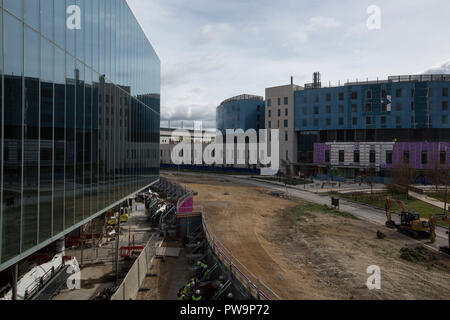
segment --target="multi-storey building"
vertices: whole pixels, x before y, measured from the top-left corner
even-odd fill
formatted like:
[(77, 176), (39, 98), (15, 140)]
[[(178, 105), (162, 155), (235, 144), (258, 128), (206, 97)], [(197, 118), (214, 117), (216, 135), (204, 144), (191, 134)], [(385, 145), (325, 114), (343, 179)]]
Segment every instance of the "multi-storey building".
[(259, 96), (244, 94), (242, 95), (230, 98), (222, 102), (216, 111), (216, 126), (218, 130), (225, 134), (227, 129), (235, 130), (240, 129), (244, 130), (244, 132), (250, 129), (258, 131), (265, 128), (265, 116), (264, 98)]
[[(305, 90), (295, 91), (295, 129), (298, 141), (297, 165), (318, 173), (317, 167), (326, 167), (320, 172), (325, 172), (331, 167), (345, 168), (346, 177), (353, 177), (366, 168), (376, 168), (381, 176), (384, 169), (392, 168), (399, 156), (396, 150), (404, 149), (406, 144), (411, 154), (420, 158), (420, 164), (426, 165), (433, 159), (448, 159), (443, 153), (447, 152), (450, 130), (449, 108), (450, 75), (421, 75), (417, 76), (394, 76), (385, 81), (350, 83), (337, 87), (323, 88), (319, 85), (306, 86)], [(423, 167), (412, 160), (411, 165), (419, 169)], [(431, 143), (424, 146), (423, 142)]]
[[(159, 177), (160, 61), (125, 0), (66, 1), (60, 0), (6, 0), (0, 2), (0, 35), (1, 39), (0, 58), (1, 85), (0, 100), (0, 272), (119, 204), (133, 194), (155, 182)], [(67, 10), (72, 4), (80, 7), (79, 27), (69, 27)]]
[(296, 91), (303, 90), (303, 87), (293, 84), (293, 78), (291, 78), (291, 84), (287, 85), (269, 88), (265, 89), (266, 99), (265, 129), (279, 129), (279, 152), (281, 168), (283, 172), (286, 170), (286, 166), (289, 166), (291, 174), (295, 170), (294, 166), (297, 161), (297, 136), (295, 132), (294, 115), (294, 94)]

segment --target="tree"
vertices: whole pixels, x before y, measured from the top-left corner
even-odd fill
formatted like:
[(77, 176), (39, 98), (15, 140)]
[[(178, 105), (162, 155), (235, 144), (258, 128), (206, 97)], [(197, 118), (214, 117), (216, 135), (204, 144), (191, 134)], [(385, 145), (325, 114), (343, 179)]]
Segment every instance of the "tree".
[(392, 176), (393, 184), (401, 188), (396, 188), (395, 186), (391, 186), (391, 190), (392, 189), (399, 192), (406, 192), (406, 199), (408, 199), (409, 185), (414, 182), (417, 177), (417, 170), (411, 167), (409, 163), (403, 162), (394, 167), (392, 171)]

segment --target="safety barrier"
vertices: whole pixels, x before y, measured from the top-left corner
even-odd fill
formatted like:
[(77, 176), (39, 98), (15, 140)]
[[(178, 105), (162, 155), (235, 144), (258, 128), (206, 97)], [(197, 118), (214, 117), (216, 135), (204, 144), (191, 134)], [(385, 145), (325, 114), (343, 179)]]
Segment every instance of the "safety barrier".
[(123, 281), (117, 290), (111, 298), (111, 300), (134, 300), (136, 297), (139, 289), (147, 274), (149, 270), (156, 252), (156, 249), (154, 241), (154, 236), (152, 236), (138, 258), (136, 260)]

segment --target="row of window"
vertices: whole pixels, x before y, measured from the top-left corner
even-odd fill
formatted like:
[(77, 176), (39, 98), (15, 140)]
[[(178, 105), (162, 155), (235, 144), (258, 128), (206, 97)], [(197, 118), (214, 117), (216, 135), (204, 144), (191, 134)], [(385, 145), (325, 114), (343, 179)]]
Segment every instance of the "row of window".
[[(286, 108), (284, 114), (286, 116), (290, 115), (289, 114), (289, 112), (288, 108)], [(268, 117), (270, 118), (272, 116), (272, 112), (271, 111), (273, 110), (268, 110)], [(281, 109), (278, 109), (278, 117), (282, 116), (281, 115)]]
[[(284, 128), (288, 128), (289, 121), (288, 120), (284, 120)], [(268, 122), (268, 129), (271, 129), (272, 127), (272, 122), (270, 119)], [(278, 128), (280, 128), (280, 120), (278, 120)]]
[[(427, 150), (423, 150), (421, 154), (421, 161), (422, 165), (428, 164), (429, 160), (429, 154)], [(439, 162), (441, 165), (445, 165), (447, 161), (447, 156), (446, 151), (440, 151), (439, 156)], [(393, 150), (386, 150), (386, 164), (393, 164)], [(410, 151), (406, 149), (403, 153), (403, 161), (406, 165), (410, 163)], [(353, 163), (360, 163), (360, 150), (354, 150), (353, 155)], [(369, 157), (369, 163), (376, 163), (376, 150), (370, 150)], [(339, 150), (339, 162), (344, 164), (345, 160), (345, 150)], [(325, 162), (329, 163), (331, 158), (330, 157), (330, 150), (325, 150)]]
[[(404, 88), (398, 88), (395, 92), (396, 98), (401, 98), (404, 94)], [(441, 97), (449, 97), (449, 88), (445, 87), (442, 88)], [(373, 99), (374, 97), (372, 90), (366, 90), (366, 99)], [(351, 91), (351, 100), (357, 100), (359, 95), (357, 91)], [(345, 92), (338, 92), (338, 101), (345, 101)], [(380, 99), (386, 99), (388, 95), (386, 90), (381, 90), (380, 95)], [(325, 95), (325, 100), (328, 102), (332, 100), (332, 96), (330, 92)], [(428, 88), (427, 96), (432, 98), (433, 94), (433, 88)], [(317, 104), (319, 101), (319, 94), (315, 94), (313, 100)], [(411, 90), (411, 97), (415, 97), (415, 90), (413, 87)], [(308, 101), (306, 94), (303, 98), (303, 102), (305, 105)]]
[[(288, 105), (289, 103), (289, 99), (288, 97), (284, 97), (283, 99), (284, 105)], [(267, 102), (267, 106), (270, 107), (272, 106), (272, 99), (268, 99)], [(278, 102), (278, 106), (281, 106), (281, 99), (283, 98), (278, 98), (277, 101)]]
[[(375, 117), (371, 116), (366, 116), (366, 125), (376, 125)], [(441, 125), (449, 125), (449, 115), (441, 115)], [(395, 125), (398, 129), (402, 127), (402, 119), (399, 115), (395, 119)], [(387, 126), (387, 116), (381, 116), (380, 119), (381, 126)], [(427, 124), (432, 127), (433, 124), (433, 118), (430, 114), (427, 118)], [(338, 126), (345, 126), (345, 120), (341, 116), (338, 120)], [(325, 126), (332, 126), (332, 118), (325, 118)], [(319, 126), (320, 119), (316, 118), (312, 120), (314, 128)], [(357, 127), (358, 123), (358, 118), (353, 116), (352, 121), (352, 125)], [(302, 119), (302, 127), (308, 127), (308, 119)], [(411, 117), (411, 125), (414, 126), (415, 124), (415, 117)]]

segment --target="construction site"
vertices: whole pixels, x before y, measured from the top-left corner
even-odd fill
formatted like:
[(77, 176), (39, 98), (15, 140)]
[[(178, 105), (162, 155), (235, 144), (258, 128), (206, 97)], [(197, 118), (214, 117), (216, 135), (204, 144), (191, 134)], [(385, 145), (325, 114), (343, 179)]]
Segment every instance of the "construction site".
[[(343, 197), (336, 203), (336, 192), (331, 198), (328, 194), (333, 190), (324, 190), (313, 184), (295, 187), (257, 177), (195, 173), (165, 172), (156, 184), (130, 198), (119, 206), (96, 218), (58, 242), (32, 255), (20, 265), (16, 292), (7, 284), (2, 288), (3, 299), (32, 300), (243, 300), (386, 300), (411, 299), (418, 300), (450, 298), (450, 257), (444, 249), (448, 247), (447, 220), (435, 221), (425, 219), (404, 209), (402, 213), (395, 212), (394, 203), (401, 202), (387, 197), (386, 215), (383, 210), (371, 209)], [(381, 274), (381, 288), (369, 291), (367, 283), (369, 266), (379, 266)], [(417, 234), (406, 227), (405, 215), (421, 223)], [(420, 230), (424, 237), (418, 237)]]

